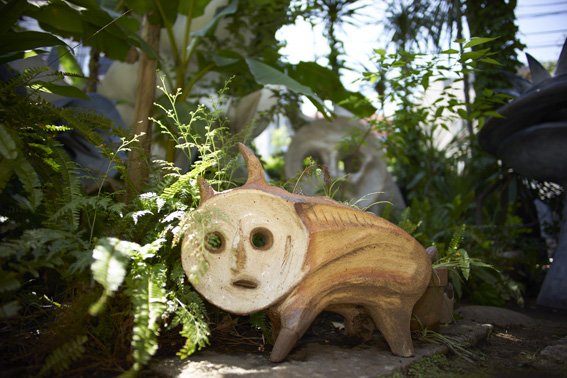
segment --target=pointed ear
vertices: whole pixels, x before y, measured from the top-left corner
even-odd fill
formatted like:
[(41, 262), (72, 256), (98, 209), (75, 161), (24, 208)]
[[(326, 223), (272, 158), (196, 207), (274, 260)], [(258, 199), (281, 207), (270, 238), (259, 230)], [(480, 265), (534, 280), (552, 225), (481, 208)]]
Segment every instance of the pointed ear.
[(248, 176), (246, 184), (251, 184), (251, 183), (263, 185), (268, 185), (265, 179), (263, 167), (258, 159), (254, 154), (248, 147), (241, 143), (238, 143), (239, 150), (245, 161), (247, 168), (248, 172)]
[(556, 65), (556, 69), (554, 75), (557, 76), (567, 73), (567, 38), (566, 38), (561, 51), (560, 56), (558, 60)]
[(530, 70), (532, 78), (532, 82), (534, 85), (539, 83), (545, 80), (550, 78), (551, 76), (547, 70), (542, 66), (542, 64), (529, 54), (525, 53)]
[(201, 201), (201, 203), (203, 203), (217, 194), (217, 193), (209, 184), (203, 177), (199, 176), (197, 180), (198, 182)]

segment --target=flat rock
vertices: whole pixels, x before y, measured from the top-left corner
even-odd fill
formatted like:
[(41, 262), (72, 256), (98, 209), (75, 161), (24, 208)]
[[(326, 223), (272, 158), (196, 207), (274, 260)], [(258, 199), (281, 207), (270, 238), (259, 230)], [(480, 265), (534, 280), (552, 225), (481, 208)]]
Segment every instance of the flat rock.
[[(298, 346), (284, 362), (276, 364), (269, 361), (268, 356), (260, 353), (230, 354), (207, 350), (198, 353), (184, 361), (174, 358), (168, 358), (156, 361), (151, 367), (153, 371), (167, 377), (184, 377), (199, 378), (244, 376), (249, 377), (340, 377), (374, 377), (391, 374), (405, 368), (424, 357), (439, 353), (446, 353), (450, 349), (445, 345), (414, 340), (415, 356), (410, 358), (394, 356), (381, 342), (375, 342), (376, 337), (371, 342), (352, 347), (323, 344), (311, 342)], [(456, 324), (441, 327), (440, 333), (447, 337), (457, 340), (464, 346), (471, 346), (486, 338), (492, 327), (471, 322), (461, 321)]]
[(567, 337), (564, 337), (556, 343), (552, 345), (547, 346), (540, 352), (540, 356), (545, 359), (558, 363), (563, 364), (567, 363)]
[(465, 320), (473, 321), (478, 323), (489, 324), (504, 328), (508, 327), (521, 326), (527, 327), (534, 325), (534, 320), (528, 316), (508, 309), (498, 307), (473, 305), (469, 306), (462, 306), (455, 310), (456, 313), (461, 315)]

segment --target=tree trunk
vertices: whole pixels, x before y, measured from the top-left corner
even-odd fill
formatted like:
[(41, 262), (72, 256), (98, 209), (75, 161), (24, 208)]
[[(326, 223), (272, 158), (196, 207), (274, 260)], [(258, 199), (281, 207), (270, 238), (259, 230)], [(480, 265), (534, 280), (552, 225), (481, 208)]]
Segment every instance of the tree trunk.
[(86, 88), (86, 93), (93, 93), (97, 91), (98, 77), (99, 70), (100, 66), (99, 62), (100, 58), (100, 53), (98, 49), (92, 48), (89, 63), (89, 75)]
[[(135, 107), (135, 120), (132, 126), (132, 135), (139, 135), (139, 143), (129, 153), (127, 168), (127, 201), (131, 201), (134, 198), (141, 192), (149, 177), (152, 124), (149, 118), (151, 115), (155, 96), (157, 61), (152, 59), (145, 54), (141, 54), (139, 67), (138, 84)], [(151, 24), (148, 20), (147, 14), (144, 18), (142, 29), (142, 37), (156, 53), (159, 51), (160, 25)]]

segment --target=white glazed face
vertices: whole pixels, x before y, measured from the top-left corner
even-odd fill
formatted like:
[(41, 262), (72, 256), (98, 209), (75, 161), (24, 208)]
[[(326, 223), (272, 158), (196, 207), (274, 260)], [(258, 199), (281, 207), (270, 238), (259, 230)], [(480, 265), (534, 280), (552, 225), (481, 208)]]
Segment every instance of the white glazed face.
[[(218, 214), (205, 234), (206, 251), (205, 258), (209, 267), (205, 274), (197, 281), (192, 282), (197, 291), (213, 304), (227, 311), (239, 314), (248, 314), (268, 307), (282, 298), (299, 282), (304, 275), (302, 271), (309, 239), (307, 229), (298, 217), (292, 204), (276, 196), (257, 190), (235, 190), (215, 195), (199, 207), (201, 211), (210, 210), (212, 214)], [(185, 271), (189, 273), (195, 262), (186, 236), (182, 250), (182, 263)]]

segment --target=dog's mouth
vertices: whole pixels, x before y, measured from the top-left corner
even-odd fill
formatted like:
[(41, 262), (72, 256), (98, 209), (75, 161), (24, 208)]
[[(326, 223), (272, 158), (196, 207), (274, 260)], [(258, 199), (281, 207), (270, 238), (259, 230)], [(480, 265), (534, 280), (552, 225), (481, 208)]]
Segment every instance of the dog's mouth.
[(238, 288), (247, 289), (255, 289), (258, 287), (258, 283), (255, 281), (251, 279), (240, 279), (235, 281), (234, 282), (233, 280), (232, 285)]

